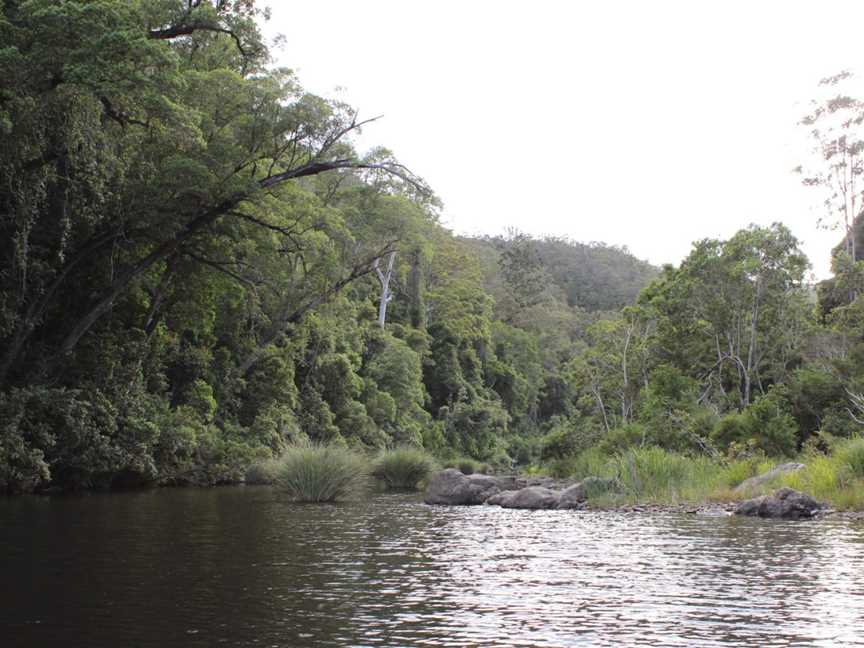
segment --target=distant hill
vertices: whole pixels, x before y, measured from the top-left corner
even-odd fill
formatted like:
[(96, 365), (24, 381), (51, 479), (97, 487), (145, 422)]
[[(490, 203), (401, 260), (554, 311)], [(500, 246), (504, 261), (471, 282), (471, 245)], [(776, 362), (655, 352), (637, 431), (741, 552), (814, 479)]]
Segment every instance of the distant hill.
[[(570, 306), (577, 306), (588, 311), (602, 311), (619, 309), (634, 302), (639, 293), (658, 273), (659, 269), (646, 261), (636, 258), (627, 249), (602, 243), (582, 243), (563, 238), (547, 237), (532, 240), (536, 252), (551, 280), (563, 294)], [(489, 282), (495, 283), (500, 255), (511, 245), (511, 239), (503, 237), (480, 237), (461, 239), (477, 256)]]

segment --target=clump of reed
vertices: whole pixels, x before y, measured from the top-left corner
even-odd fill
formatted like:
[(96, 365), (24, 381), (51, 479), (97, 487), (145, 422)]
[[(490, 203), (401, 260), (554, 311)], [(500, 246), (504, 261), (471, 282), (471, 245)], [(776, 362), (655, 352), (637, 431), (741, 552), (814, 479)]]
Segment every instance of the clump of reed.
[(435, 462), (431, 455), (422, 449), (414, 447), (401, 447), (386, 452), (375, 461), (372, 471), (373, 476), (381, 480), (388, 489), (395, 490), (416, 490), (421, 482), (425, 481), (429, 474), (435, 467)]
[(309, 445), (295, 446), (287, 450), (278, 460), (274, 483), (278, 488), (286, 493), (295, 501), (323, 503), (345, 499), (362, 492), (366, 489), (370, 472), (369, 460), (363, 455), (346, 447), (334, 445)]

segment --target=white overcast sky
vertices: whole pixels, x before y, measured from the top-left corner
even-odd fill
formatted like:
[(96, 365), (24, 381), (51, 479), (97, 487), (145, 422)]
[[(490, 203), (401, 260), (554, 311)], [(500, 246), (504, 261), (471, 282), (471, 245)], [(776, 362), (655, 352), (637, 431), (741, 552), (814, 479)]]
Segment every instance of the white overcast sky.
[(383, 1), (271, 2), (272, 18), (266, 30), (286, 35), (285, 45), (276, 52), (280, 64), (295, 69), (307, 90), (350, 102), (364, 116), (385, 115), (363, 132), (361, 149), (383, 144), (431, 184), (444, 203), (443, 223), (460, 233), (501, 233), (508, 225), (536, 235), (551, 234), (628, 246), (636, 255), (655, 263), (680, 262), (696, 238), (729, 236), (749, 223), (785, 222), (802, 241), (817, 277), (828, 276), (828, 251), (841, 234), (817, 229), (821, 197), (791, 173), (810, 146), (798, 122), (821, 79), (847, 68), (864, 72), (864, 2), (850, 1), (569, 1)]

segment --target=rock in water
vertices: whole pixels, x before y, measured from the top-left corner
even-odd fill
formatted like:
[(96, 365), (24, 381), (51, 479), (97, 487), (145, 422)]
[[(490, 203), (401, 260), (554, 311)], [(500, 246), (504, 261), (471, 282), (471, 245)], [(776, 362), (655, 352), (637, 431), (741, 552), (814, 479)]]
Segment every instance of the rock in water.
[(620, 487), (616, 479), (606, 479), (592, 476), (586, 478), (580, 482), (564, 490), (561, 494), (558, 502), (555, 508), (562, 509), (571, 509), (580, 508), (583, 503), (590, 497), (595, 495), (612, 491), (618, 491)]
[(456, 505), (477, 505), (482, 504), (490, 497), (501, 491), (496, 478), (480, 474), (465, 475), (456, 469), (447, 469), (434, 474), (430, 478), (424, 500), (427, 504)]
[(500, 504), (503, 508), (522, 509), (529, 509), (534, 510), (555, 508), (560, 496), (560, 493), (541, 486), (532, 486), (514, 492), (508, 497), (500, 499)]
[(492, 496), (486, 500), (486, 504), (491, 505), (504, 506), (516, 495), (518, 491), (509, 490), (500, 492)]
[(819, 502), (807, 495), (790, 488), (781, 488), (772, 495), (759, 497), (742, 502), (735, 510), (735, 514), (739, 515), (779, 519), (806, 519), (811, 518), (817, 513), (827, 508), (825, 504)]
[(805, 464), (794, 463), (787, 463), (776, 466), (767, 472), (761, 475), (755, 476), (745, 480), (735, 488), (735, 492), (743, 492), (753, 490), (763, 485), (768, 483), (777, 477), (783, 474), (797, 471), (804, 468)]

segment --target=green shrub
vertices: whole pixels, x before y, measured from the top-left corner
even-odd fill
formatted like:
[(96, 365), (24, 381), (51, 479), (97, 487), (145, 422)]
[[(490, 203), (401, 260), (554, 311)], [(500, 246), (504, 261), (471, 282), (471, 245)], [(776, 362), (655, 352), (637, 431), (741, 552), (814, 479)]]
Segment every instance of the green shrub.
[(748, 406), (743, 412), (752, 438), (755, 438), (759, 446), (770, 456), (790, 456), (795, 452), (798, 430), (794, 420), (790, 414), (782, 410), (779, 404), (770, 395), (759, 398)]
[(860, 429), (860, 425), (851, 418), (845, 408), (845, 405), (836, 405), (824, 411), (821, 421), (821, 432), (826, 433), (834, 437), (846, 438), (856, 435)]
[(544, 461), (559, 460), (575, 455), (579, 447), (578, 439), (573, 430), (569, 429), (565, 423), (554, 428), (541, 439), (540, 459)]
[(140, 472), (145, 479), (151, 479), (156, 475), (151, 450), (159, 429), (146, 420), (147, 413), (139, 413), (127, 405), (121, 410), (99, 389), (77, 390), (34, 386), (0, 393), (0, 492), (27, 492), (50, 486), (69, 490), (109, 486), (116, 475), (126, 472)]
[(217, 411), (217, 403), (213, 395), (213, 389), (207, 382), (201, 379), (197, 379), (187, 388), (186, 403), (201, 415), (202, 419), (208, 423), (212, 421)]
[(804, 442), (809, 436), (823, 426), (827, 415), (832, 419), (838, 410), (843, 414), (836, 422), (843, 423), (850, 420), (843, 409), (847, 400), (843, 384), (836, 376), (816, 369), (803, 368), (795, 370), (784, 384), (773, 388), (786, 403), (800, 431), (800, 441)]
[(456, 466), (463, 474), (468, 475), (476, 473), (474, 472), (479, 472), (480, 464), (477, 462), (469, 458), (464, 458), (457, 461)]
[(432, 457), (422, 449), (409, 447), (403, 447), (384, 453), (374, 464), (372, 475), (384, 482), (388, 489), (415, 490), (420, 482), (426, 479), (434, 467), (435, 463)]
[(522, 466), (529, 465), (539, 457), (541, 440), (539, 438), (531, 436), (512, 436), (507, 443), (507, 453), (517, 465)]
[(864, 479), (864, 438), (856, 438), (837, 445), (835, 451), (835, 455), (837, 459), (848, 467), (849, 472), (853, 478), (860, 479)]
[(303, 445), (292, 447), (280, 458), (276, 481), (277, 486), (284, 491), (296, 501), (309, 502), (331, 502), (349, 497), (362, 489), (370, 472), (367, 459), (356, 452), (342, 446), (326, 445)]
[(712, 440), (726, 450), (734, 445), (732, 444), (741, 444), (746, 442), (750, 433), (745, 417), (741, 413), (733, 412), (728, 414), (719, 420), (711, 434)]
[(245, 484), (259, 485), (264, 484), (268, 485), (276, 483), (281, 463), (278, 459), (271, 458), (262, 460), (252, 464), (247, 470), (245, 476)]
[(499, 401), (479, 397), (469, 401), (459, 401), (449, 406), (440, 407), (438, 418), (444, 422), (444, 432), (447, 443), (460, 454), (483, 460), (491, 458), (498, 451), (500, 440), (506, 436), (508, 429), (508, 415)]
[(637, 423), (633, 423), (609, 431), (600, 443), (599, 448), (604, 452), (611, 455), (627, 451), (629, 449), (644, 446), (648, 441), (648, 429), (644, 425)]
[(769, 395), (759, 398), (739, 413), (728, 414), (718, 422), (711, 434), (712, 440), (725, 449), (743, 445), (760, 450), (771, 456), (790, 456), (795, 452), (798, 430), (794, 420), (791, 415), (783, 410), (777, 400)]

